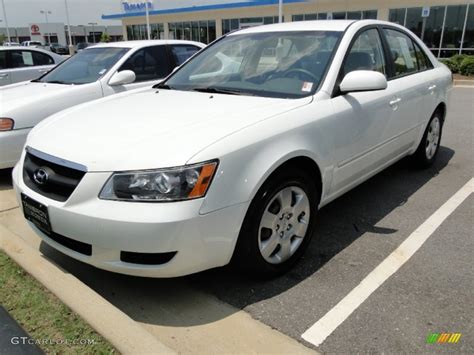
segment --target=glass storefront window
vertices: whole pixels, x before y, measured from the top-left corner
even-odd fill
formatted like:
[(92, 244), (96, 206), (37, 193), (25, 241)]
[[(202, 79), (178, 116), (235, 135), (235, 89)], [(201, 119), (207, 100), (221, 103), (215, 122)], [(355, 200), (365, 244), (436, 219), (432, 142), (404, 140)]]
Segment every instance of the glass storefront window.
[[(169, 38), (172, 39), (187, 40), (198, 41), (207, 44), (215, 40), (216, 38), (216, 28), (215, 21), (194, 21), (190, 22), (184, 22), (169, 23)], [(223, 30), (225, 24), (223, 20)]]
[(443, 40), (441, 47), (446, 49), (453, 48), (460, 48), (461, 46), (462, 36), (466, 14), (467, 9), (467, 5), (461, 5), (459, 6), (449, 6), (447, 7), (445, 27), (444, 31)]
[(349, 20), (360, 20), (362, 17), (362, 13), (359, 11), (354, 11), (352, 12), (347, 12), (347, 17), (345, 17)]
[[(464, 36), (463, 48), (474, 48), (474, 4), (470, 4), (469, 7), (469, 11), (467, 19), (466, 28)], [(473, 51), (469, 51), (470, 54), (474, 54)], [(468, 51), (466, 51), (467, 55)]]
[(334, 12), (333, 15), (333, 20), (338, 20), (342, 19), (342, 20), (346, 19), (346, 12)]
[(406, 9), (404, 8), (402, 9), (390, 9), (389, 12), (389, 21), (395, 23), (402, 25), (405, 25), (405, 23)]
[[(127, 34), (128, 40), (143, 40), (147, 39), (147, 35), (146, 24), (140, 24), (138, 25), (131, 25), (127, 26)], [(150, 35), (152, 39), (164, 39), (164, 24), (150, 24)]]
[(422, 9), (421, 7), (417, 7), (415, 8), (408, 8), (407, 10), (405, 27), (406, 27), (416, 34), (417, 36), (421, 37), (422, 30), (423, 24), (422, 13)]
[(431, 7), (429, 16), (426, 20), (425, 28), (423, 32), (423, 40), (429, 48), (440, 48), (441, 36), (446, 6), (435, 6)]
[(210, 20), (212, 21), (208, 21), (208, 43), (210, 43), (217, 39), (216, 32), (216, 24), (215, 20)]
[(363, 11), (362, 14), (363, 14), (362, 18), (365, 19), (377, 19), (378, 13), (378, 11), (376, 10), (370, 10), (366, 11)]

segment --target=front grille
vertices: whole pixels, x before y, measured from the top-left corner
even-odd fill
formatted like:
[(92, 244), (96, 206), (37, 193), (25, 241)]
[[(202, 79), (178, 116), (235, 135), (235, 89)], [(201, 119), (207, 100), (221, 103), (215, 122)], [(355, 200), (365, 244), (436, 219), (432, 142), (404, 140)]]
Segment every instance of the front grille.
[(74, 240), (58, 234), (53, 232), (47, 234), (48, 237), (59, 244), (67, 248), (84, 255), (91, 256), (92, 254), (92, 245)]
[(164, 264), (170, 261), (178, 252), (154, 253), (139, 253), (122, 251), (120, 255), (120, 260), (127, 263), (147, 265), (159, 265)]
[[(42, 158), (29, 151), (26, 153), (23, 170), (23, 178), (26, 185), (35, 192), (57, 201), (64, 202), (69, 198), (86, 173), (86, 172), (57, 164)], [(40, 170), (43, 175), (46, 173), (47, 177), (43, 181), (37, 178), (35, 180), (35, 176)], [(41, 185), (38, 181), (42, 182)]]

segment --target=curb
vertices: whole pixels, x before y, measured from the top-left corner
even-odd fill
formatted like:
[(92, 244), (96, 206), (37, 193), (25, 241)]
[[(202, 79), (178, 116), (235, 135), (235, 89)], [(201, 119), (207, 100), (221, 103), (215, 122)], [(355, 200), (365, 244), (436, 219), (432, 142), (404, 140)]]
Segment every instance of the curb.
[(159, 341), (130, 317), (115, 307), (72, 275), (67, 273), (46, 259), (22, 240), (0, 224), (0, 248), (26, 271), (60, 299), (64, 303), (80, 316), (93, 328), (113, 345), (120, 353), (127, 354), (176, 354), (176, 352), (167, 347)]
[(474, 80), (454, 80), (454, 86), (470, 86), (474, 87)]

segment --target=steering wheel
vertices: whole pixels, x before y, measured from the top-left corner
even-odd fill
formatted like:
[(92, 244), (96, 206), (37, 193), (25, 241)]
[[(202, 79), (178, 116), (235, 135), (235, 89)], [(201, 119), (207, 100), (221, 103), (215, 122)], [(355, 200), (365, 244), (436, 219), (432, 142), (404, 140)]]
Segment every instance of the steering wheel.
[(313, 82), (317, 82), (320, 80), (314, 74), (309, 71), (305, 69), (299, 68), (293, 68), (288, 71), (283, 75), (285, 78), (292, 77), (292, 74), (302, 74), (307, 76), (311, 78)]

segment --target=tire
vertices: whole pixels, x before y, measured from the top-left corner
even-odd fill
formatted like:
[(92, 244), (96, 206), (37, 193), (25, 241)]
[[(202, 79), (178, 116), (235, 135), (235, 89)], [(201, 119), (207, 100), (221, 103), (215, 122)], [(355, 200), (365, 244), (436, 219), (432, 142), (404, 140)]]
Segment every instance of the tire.
[(235, 268), (257, 278), (273, 278), (289, 270), (303, 254), (309, 243), (313, 234), (320, 197), (315, 177), (301, 169), (288, 167), (273, 174), (260, 189), (253, 200), (248, 210), (240, 232), (232, 263)]
[(416, 151), (412, 157), (414, 162), (417, 167), (424, 168), (428, 168), (433, 165), (433, 164), (436, 159), (439, 149), (442, 135), (443, 123), (443, 119), (441, 113), (438, 111), (433, 114), (433, 115), (428, 124), (421, 141)]

